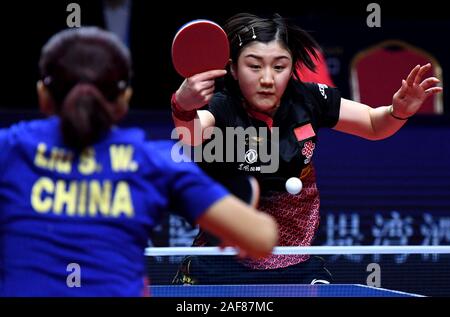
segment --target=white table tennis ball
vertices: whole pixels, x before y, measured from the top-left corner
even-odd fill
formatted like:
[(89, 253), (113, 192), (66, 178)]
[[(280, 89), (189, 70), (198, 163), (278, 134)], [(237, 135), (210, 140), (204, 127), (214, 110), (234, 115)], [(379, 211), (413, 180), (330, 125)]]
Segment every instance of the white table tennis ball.
[(292, 177), (288, 179), (285, 184), (286, 189), (290, 194), (297, 195), (302, 189), (303, 184), (302, 183), (300, 179), (296, 177)]

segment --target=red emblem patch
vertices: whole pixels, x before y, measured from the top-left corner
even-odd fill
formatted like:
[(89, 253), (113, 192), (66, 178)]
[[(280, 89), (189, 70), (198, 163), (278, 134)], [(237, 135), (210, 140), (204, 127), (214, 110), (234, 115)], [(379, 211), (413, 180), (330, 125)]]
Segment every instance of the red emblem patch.
[(316, 135), (312, 127), (311, 123), (308, 123), (308, 124), (295, 128), (294, 129), (294, 133), (296, 137), (299, 142), (315, 136)]

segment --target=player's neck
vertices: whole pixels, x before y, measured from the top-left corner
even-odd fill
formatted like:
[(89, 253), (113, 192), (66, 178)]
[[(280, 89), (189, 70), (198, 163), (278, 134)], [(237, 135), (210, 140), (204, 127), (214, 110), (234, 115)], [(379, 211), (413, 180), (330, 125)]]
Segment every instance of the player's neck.
[(279, 105), (276, 106), (269, 110), (265, 111), (258, 109), (249, 105), (247, 102), (243, 101), (243, 106), (246, 111), (251, 115), (255, 117), (260, 116), (268, 117), (272, 118), (276, 115), (275, 114), (279, 107)]

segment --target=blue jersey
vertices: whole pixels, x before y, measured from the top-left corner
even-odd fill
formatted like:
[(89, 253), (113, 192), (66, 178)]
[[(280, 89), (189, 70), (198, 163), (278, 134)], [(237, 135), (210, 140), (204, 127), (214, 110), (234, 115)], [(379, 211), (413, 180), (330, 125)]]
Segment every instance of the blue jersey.
[(145, 263), (144, 252), (150, 233), (164, 211), (173, 210), (193, 222), (212, 205), (227, 194), (224, 188), (214, 183), (192, 163), (176, 163), (171, 156), (172, 141), (150, 142), (145, 140), (144, 133), (138, 129), (125, 129), (115, 128), (100, 142), (78, 155), (63, 145), (58, 117), (21, 123), (0, 131), (0, 296), (140, 296), (145, 290)]

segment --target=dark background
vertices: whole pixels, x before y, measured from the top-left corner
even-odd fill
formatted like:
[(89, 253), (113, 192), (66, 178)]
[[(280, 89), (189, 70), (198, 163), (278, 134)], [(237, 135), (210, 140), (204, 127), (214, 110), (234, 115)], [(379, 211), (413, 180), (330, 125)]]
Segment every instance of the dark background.
[[(450, 16), (441, 4), (421, 3), (406, 1), (377, 1), (381, 5), (381, 28), (369, 28), (366, 24), (366, 19), (369, 14), (366, 10), (367, 4), (375, 1), (272, 1), (268, 4), (258, 1), (182, 1), (175, 3), (139, 0), (133, 0), (131, 11), (130, 46), (134, 63), (134, 74), (133, 84), (135, 92), (131, 109), (140, 110), (168, 109), (171, 94), (182, 81), (173, 69), (170, 57), (171, 42), (178, 28), (192, 19), (205, 18), (221, 23), (233, 14), (240, 12), (250, 12), (258, 14), (272, 14), (276, 12), (293, 19), (316, 38), (323, 48), (330, 65), (333, 79), (342, 92), (344, 97), (350, 98), (349, 83), (349, 68), (350, 62), (357, 52), (386, 39), (400, 39), (430, 52), (442, 64), (444, 81), (450, 72), (449, 58), (450, 54), (450, 42), (446, 39), (450, 28)], [(61, 0), (25, 1), (21, 0), (4, 2), (0, 22), (0, 37), (2, 41), (0, 86), (2, 93), (0, 108), (7, 109), (36, 109), (35, 83), (38, 78), (37, 64), (41, 47), (52, 34), (66, 27), (67, 4), (73, 2), (80, 4), (82, 24), (104, 26), (101, 0), (87, 0), (71, 1)], [(444, 99), (448, 109), (448, 92), (445, 86)]]

